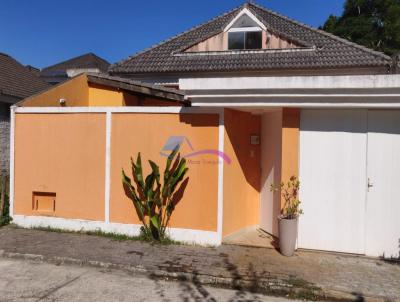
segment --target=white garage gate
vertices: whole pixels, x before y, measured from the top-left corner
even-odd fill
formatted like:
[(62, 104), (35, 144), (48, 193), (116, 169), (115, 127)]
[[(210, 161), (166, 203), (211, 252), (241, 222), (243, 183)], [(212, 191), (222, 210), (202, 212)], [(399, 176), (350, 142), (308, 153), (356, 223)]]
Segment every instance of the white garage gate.
[(300, 195), (305, 215), (300, 218), (298, 247), (305, 248), (363, 254), (374, 256), (400, 257), (400, 195), (398, 191), (400, 184), (400, 110), (302, 110), (300, 129), (300, 177), (302, 184)]

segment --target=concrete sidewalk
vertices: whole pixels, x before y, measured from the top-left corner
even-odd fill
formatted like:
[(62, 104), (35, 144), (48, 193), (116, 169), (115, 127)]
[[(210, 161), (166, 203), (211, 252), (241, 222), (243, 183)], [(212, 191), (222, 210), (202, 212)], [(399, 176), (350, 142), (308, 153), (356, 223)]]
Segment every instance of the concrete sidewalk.
[(373, 259), (351, 256), (311, 252), (298, 252), (293, 258), (282, 257), (276, 250), (272, 249), (225, 245), (218, 247), (205, 247), (182, 245), (152, 245), (144, 242), (126, 241), (117, 241), (103, 237), (22, 229), (11, 227), (0, 228), (0, 254), (4, 257), (41, 260), (53, 263), (67, 263), (111, 268), (145, 274), (153, 278), (185, 280), (200, 284), (248, 290), (263, 293), (281, 295), (297, 298), (314, 299), (366, 301), (400, 301), (400, 265)]

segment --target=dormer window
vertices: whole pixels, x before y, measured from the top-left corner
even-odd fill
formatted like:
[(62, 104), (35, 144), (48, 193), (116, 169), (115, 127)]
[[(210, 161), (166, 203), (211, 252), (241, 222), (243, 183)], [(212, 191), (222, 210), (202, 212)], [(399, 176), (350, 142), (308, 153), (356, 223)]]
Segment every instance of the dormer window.
[(262, 32), (260, 28), (255, 31), (254, 28), (233, 28), (228, 33), (228, 50), (255, 49), (262, 49)]
[(228, 50), (233, 50), (262, 49), (262, 30), (266, 31), (265, 25), (261, 22), (246, 8), (244, 8), (226, 27), (223, 31), (228, 33)]
[(208, 37), (204, 40), (188, 46), (180, 53), (175, 55), (187, 54), (196, 55), (206, 54), (209, 55), (220, 54), (237, 55), (243, 52), (268, 52), (269, 49), (274, 51), (298, 48), (296, 49), (304, 48), (304, 46), (297, 43), (282, 36), (271, 28), (267, 29), (263, 22), (260, 21), (249, 9), (245, 7), (226, 25), (222, 31)]

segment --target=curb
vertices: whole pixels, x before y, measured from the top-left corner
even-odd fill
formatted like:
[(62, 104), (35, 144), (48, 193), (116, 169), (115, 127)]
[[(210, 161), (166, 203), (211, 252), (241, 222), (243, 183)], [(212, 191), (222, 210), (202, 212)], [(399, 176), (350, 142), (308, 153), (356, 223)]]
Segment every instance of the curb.
[(145, 275), (152, 279), (160, 279), (168, 281), (187, 281), (199, 285), (204, 285), (222, 288), (227, 288), (242, 291), (246, 291), (275, 296), (280, 296), (293, 299), (335, 301), (344, 301), (385, 302), (392, 301), (384, 298), (363, 296), (340, 291), (321, 289), (305, 281), (292, 278), (288, 276), (283, 277), (271, 276), (269, 279), (261, 278), (252, 279), (239, 277), (233, 278), (199, 274), (195, 271), (191, 273), (181, 272), (176, 272), (158, 269), (150, 270), (140, 265), (119, 264), (99, 261), (85, 260), (67, 257), (61, 257), (55, 256), (51, 257), (35, 254), (27, 254), (12, 252), (8, 252), (4, 250), (0, 250), (0, 257), (12, 259), (43, 262), (58, 265), (74, 265), (84, 267), (93, 267), (124, 271), (131, 274), (138, 274)]

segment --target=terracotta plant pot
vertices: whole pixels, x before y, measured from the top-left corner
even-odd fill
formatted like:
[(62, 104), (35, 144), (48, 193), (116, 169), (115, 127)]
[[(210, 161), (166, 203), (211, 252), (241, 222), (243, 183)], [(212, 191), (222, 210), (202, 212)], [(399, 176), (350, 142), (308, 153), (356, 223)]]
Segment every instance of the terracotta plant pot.
[(297, 237), (298, 229), (298, 218), (292, 219), (286, 219), (278, 216), (279, 239), (279, 245), (281, 254), (285, 256), (291, 256), (295, 253)]

